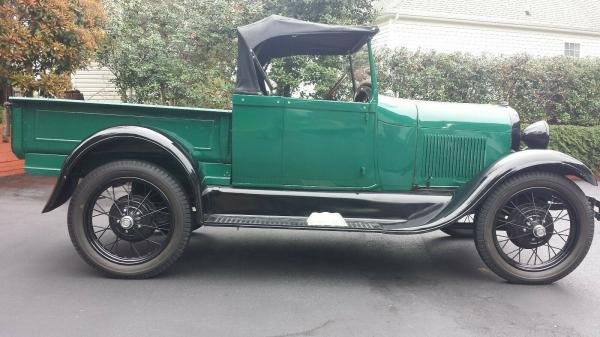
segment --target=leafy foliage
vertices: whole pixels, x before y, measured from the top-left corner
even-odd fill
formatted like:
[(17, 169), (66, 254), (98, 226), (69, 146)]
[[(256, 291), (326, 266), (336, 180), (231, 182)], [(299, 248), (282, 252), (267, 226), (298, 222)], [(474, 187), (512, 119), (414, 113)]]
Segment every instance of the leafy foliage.
[[(294, 92), (298, 91), (302, 85), (307, 86), (315, 86), (315, 93), (308, 96), (322, 98), (346, 70), (349, 62), (343, 57), (323, 56), (298, 56), (274, 60), (271, 68), (270, 79), (274, 81), (279, 89), (279, 94), (289, 96)], [(308, 21), (332, 24), (357, 25), (371, 23), (375, 18), (377, 13), (371, 0), (266, 0), (264, 5), (266, 14), (278, 14)]]
[(586, 127), (567, 125), (552, 125), (550, 132), (550, 148), (559, 151), (566, 153), (582, 161), (592, 169), (596, 174), (600, 174), (600, 126)]
[(85, 65), (93, 54), (98, 42), (103, 36), (104, 11), (100, 0), (80, 0), (76, 1), (62, 0), (9, 0), (0, 2), (0, 83), (7, 80), (14, 86), (19, 88), (27, 96), (31, 96), (36, 92), (42, 96), (60, 96), (70, 85), (70, 74)]
[(167, 0), (150, 4), (142, 0), (124, 0), (109, 6), (108, 37), (99, 54), (100, 62), (107, 66), (116, 75), (116, 83), (125, 102), (154, 103), (174, 105), (197, 105), (213, 107), (222, 107), (229, 104), (234, 68), (236, 32), (235, 27), (255, 20), (261, 11), (261, 6), (252, 0)]
[(372, 22), (376, 14), (372, 0), (264, 0), (264, 4), (265, 12), (269, 14), (277, 14), (304, 20), (332, 24), (344, 24), (348, 25), (363, 24), (368, 22)]
[[(374, 18), (374, 11), (370, 0), (279, 0), (214, 0), (169, 0), (153, 3), (151, 7), (144, 0), (123, 0), (109, 7), (108, 38), (99, 55), (100, 62), (106, 66), (116, 75), (116, 83), (124, 100), (130, 102), (201, 106), (222, 108), (229, 106), (235, 77), (236, 41), (236, 27), (253, 22), (271, 14), (278, 14), (321, 22), (354, 23), (367, 22)], [(311, 72), (304, 71), (300, 65), (309, 65), (292, 59), (271, 76), (279, 88), (295, 89), (303, 82), (311, 82), (313, 78), (332, 73), (318, 60), (312, 60), (309, 66)]]
[(564, 57), (534, 58), (524, 55), (507, 57), (479, 56), (458, 53), (447, 54), (399, 49), (378, 52), (378, 66), (380, 85), (383, 90), (400, 97), (428, 100), (480, 103), (490, 103), (507, 102), (519, 112), (524, 123), (543, 119), (555, 124), (596, 125), (600, 124), (600, 62), (594, 58), (570, 58)]

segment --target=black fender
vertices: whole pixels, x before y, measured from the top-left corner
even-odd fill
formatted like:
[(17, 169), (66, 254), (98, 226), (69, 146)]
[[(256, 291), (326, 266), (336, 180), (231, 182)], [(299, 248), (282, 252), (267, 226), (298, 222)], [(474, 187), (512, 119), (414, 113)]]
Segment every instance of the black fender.
[(137, 146), (141, 144), (147, 144), (168, 154), (175, 162), (178, 168), (185, 173), (185, 178), (193, 194), (190, 198), (197, 211), (197, 218), (201, 219), (201, 186), (197, 166), (191, 156), (182, 145), (161, 133), (148, 128), (136, 126), (116, 126), (97, 132), (80, 143), (65, 160), (53, 191), (42, 212), (43, 213), (51, 211), (65, 203), (71, 196), (79, 180), (78, 168), (90, 153), (99, 148), (110, 149), (111, 154), (117, 154), (129, 144)]
[(550, 172), (566, 175), (576, 176), (593, 185), (598, 186), (596, 178), (590, 169), (580, 161), (566, 154), (552, 150), (536, 150), (532, 149), (512, 153), (498, 160), (461, 188), (456, 191), (448, 204), (439, 211), (420, 215), (410, 218), (406, 222), (384, 226), (384, 231), (389, 233), (398, 232), (420, 233), (439, 229), (453, 223), (470, 212), (482, 203), (485, 199), (494, 189), (507, 179), (517, 174), (531, 171)]

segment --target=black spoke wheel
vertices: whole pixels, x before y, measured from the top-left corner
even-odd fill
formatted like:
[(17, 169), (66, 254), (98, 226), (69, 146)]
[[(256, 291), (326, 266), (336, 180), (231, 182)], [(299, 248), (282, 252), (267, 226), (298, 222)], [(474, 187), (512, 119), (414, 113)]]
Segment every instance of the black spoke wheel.
[(151, 277), (163, 271), (179, 257), (188, 241), (190, 230), (190, 208), (182, 188), (172, 176), (161, 168), (149, 163), (138, 161), (117, 161), (100, 167), (88, 174), (78, 186), (73, 196), (69, 209), (69, 231), (73, 244), (85, 261), (102, 272), (114, 277), (137, 278)]
[(84, 223), (87, 239), (92, 243), (92, 247), (102, 256), (116, 263), (126, 265), (141, 264), (154, 258), (163, 250), (171, 238), (172, 228), (171, 229), (172, 219), (169, 211), (171, 207), (165, 195), (158, 188), (148, 181), (135, 177), (114, 179), (98, 187), (96, 193), (89, 198)]
[(576, 223), (573, 207), (566, 201), (554, 189), (533, 187), (524, 189), (514, 194), (504, 206), (497, 211), (494, 223), (494, 242), (498, 251), (505, 260), (516, 268), (527, 271), (533, 271), (547, 269), (559, 263), (572, 252), (574, 245), (574, 238), (578, 229)]
[(511, 282), (520, 283), (551, 283), (567, 275), (582, 261), (590, 247), (593, 234), (593, 221), (591, 208), (583, 192), (572, 182), (562, 176), (546, 173), (529, 173), (511, 179), (503, 184), (489, 197), (481, 208), (476, 223), (476, 245), (479, 253), (484, 261), (495, 273)]
[(475, 214), (468, 214), (461, 218), (454, 223), (448, 226), (441, 229), (441, 231), (450, 236), (454, 238), (473, 238), (475, 229)]

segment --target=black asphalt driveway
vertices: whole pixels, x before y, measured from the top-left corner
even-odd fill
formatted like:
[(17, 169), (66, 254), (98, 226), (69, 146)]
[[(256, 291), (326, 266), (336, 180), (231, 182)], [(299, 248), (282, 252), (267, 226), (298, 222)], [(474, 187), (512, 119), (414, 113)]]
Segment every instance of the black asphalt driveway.
[[(65, 206), (44, 216), (40, 212), (52, 188), (53, 179), (20, 176), (0, 178), (0, 336), (105, 336), (342, 336), (600, 336), (600, 230), (596, 230), (596, 238), (588, 257), (574, 273), (551, 286), (524, 286), (508, 284), (497, 277), (482, 264), (471, 240), (450, 238), (439, 232), (415, 236), (391, 236), (367, 234), (245, 229), (201, 229), (192, 236), (190, 244), (180, 261), (163, 276), (149, 280), (115, 280), (100, 277), (78, 257), (68, 238)], [(600, 190), (584, 185), (587, 192), (600, 198)]]

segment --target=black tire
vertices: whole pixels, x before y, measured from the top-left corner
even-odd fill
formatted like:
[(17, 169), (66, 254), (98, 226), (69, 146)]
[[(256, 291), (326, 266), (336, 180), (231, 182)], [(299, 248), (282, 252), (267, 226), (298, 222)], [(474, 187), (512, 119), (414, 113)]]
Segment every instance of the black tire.
[[(593, 237), (593, 212), (585, 195), (577, 185), (561, 175), (543, 172), (520, 174), (510, 179), (496, 189), (486, 200), (480, 209), (476, 220), (475, 237), (476, 248), (483, 261), (494, 273), (512, 283), (527, 284), (549, 284), (561, 279), (573, 271), (582, 261), (590, 248)], [(555, 228), (562, 222), (567, 222), (568, 234), (561, 234)], [(514, 257), (502, 250), (506, 244), (516, 245), (517, 250), (513, 251)], [(550, 240), (564, 242), (563, 248), (553, 247)], [(546, 254), (544, 249), (538, 254), (538, 249), (548, 246), (548, 261), (542, 262)], [(532, 251), (527, 262), (525, 255), (521, 261), (521, 251)], [(545, 227), (539, 232), (534, 234), (534, 227)], [(524, 202), (530, 195), (532, 202), (528, 204)], [(523, 238), (512, 235), (516, 230)], [(498, 240), (503, 230), (505, 239)], [(525, 221), (512, 220), (520, 218), (519, 212)], [(562, 212), (555, 218), (551, 213)], [(540, 264), (535, 265), (539, 256)], [(540, 213), (545, 207), (546, 213)], [(499, 241), (505, 241), (501, 246)], [(546, 240), (545, 245), (539, 245)], [(547, 202), (540, 204), (540, 200)], [(537, 215), (530, 215), (537, 211)], [(530, 263), (533, 256), (533, 265)]]
[[(84, 177), (75, 190), (70, 203), (68, 213), (68, 227), (71, 240), (75, 248), (84, 261), (100, 272), (110, 277), (121, 278), (148, 278), (160, 274), (173, 264), (180, 256), (188, 243), (191, 229), (191, 209), (184, 190), (174, 177), (163, 169), (148, 162), (132, 160), (124, 160), (109, 163), (97, 168)], [(108, 198), (103, 194), (111, 188), (115, 200), (115, 187), (118, 181), (127, 181), (128, 178), (132, 181), (129, 191), (123, 186), (123, 190), (127, 193), (127, 199), (120, 197), (129, 203), (139, 202), (137, 208), (133, 205), (128, 209), (140, 215), (140, 207), (151, 204), (151, 198), (161, 198), (163, 207), (144, 214), (144, 220), (136, 219), (138, 228), (131, 227), (126, 230), (113, 227), (115, 222), (123, 224), (123, 218), (114, 221), (116, 213), (112, 213), (114, 209), (123, 215), (119, 205), (108, 193)], [(116, 240), (113, 246), (123, 239), (123, 243), (131, 245), (131, 250), (136, 252), (138, 256), (124, 257), (114, 257), (107, 252), (108, 247), (99, 241), (106, 231), (113, 234)], [(95, 232), (94, 221), (98, 215), (93, 215), (99, 200), (111, 203), (110, 213), (103, 209), (108, 225), (100, 235)], [(140, 201), (134, 190), (134, 184), (143, 184), (138, 182), (146, 183), (149, 190), (146, 201)], [(146, 233), (146, 251), (143, 255), (133, 246), (142, 244), (142, 234), (136, 234), (132, 240), (134, 230)], [(167, 213), (165, 223), (157, 225), (154, 220), (156, 212)], [(120, 230), (124, 232), (130, 232), (129, 237), (123, 238), (116, 233)], [(148, 218), (152, 218), (150, 226), (142, 225)], [(152, 243), (160, 240), (158, 248), (154, 248)], [(132, 219), (131, 224), (136, 223)], [(102, 189), (106, 186), (107, 190)]]
[(475, 237), (475, 227), (474, 220), (475, 214), (470, 214), (460, 219), (456, 222), (448, 226), (441, 229), (441, 231), (453, 238), (469, 238), (471, 239)]
[(191, 227), (191, 231), (193, 232), (201, 228), (202, 226), (202, 225), (198, 223), (194, 220), (195, 221), (192, 221)]

